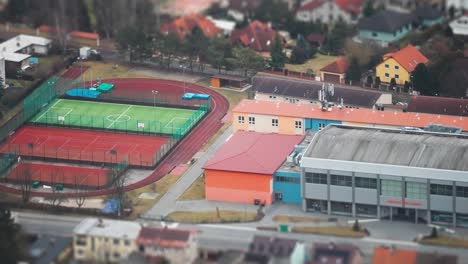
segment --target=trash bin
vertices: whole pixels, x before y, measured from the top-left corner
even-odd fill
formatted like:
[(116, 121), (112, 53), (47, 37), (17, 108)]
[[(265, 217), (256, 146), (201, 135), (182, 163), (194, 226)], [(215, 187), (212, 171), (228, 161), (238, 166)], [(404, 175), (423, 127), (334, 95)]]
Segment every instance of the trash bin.
[(39, 188), (40, 184), (40, 182), (38, 181), (34, 181), (32, 184), (32, 188), (35, 189)]
[(59, 191), (63, 191), (64, 190), (64, 186), (61, 184), (57, 184), (55, 187), (56, 190)]

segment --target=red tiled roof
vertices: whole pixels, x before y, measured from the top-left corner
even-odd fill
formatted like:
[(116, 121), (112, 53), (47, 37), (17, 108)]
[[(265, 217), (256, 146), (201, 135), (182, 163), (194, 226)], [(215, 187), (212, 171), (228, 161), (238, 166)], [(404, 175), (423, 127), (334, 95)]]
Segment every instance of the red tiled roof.
[(137, 241), (137, 244), (150, 245), (161, 247), (179, 248), (183, 248), (189, 242), (191, 231), (187, 230), (173, 229), (164, 228), (148, 227), (143, 227), (140, 231)]
[(279, 103), (264, 101), (257, 101), (244, 99), (234, 109), (232, 113), (261, 114), (272, 116), (282, 116), (304, 118), (310, 118), (324, 120), (335, 120), (353, 123), (376, 125), (384, 125), (406, 127), (417, 127), (421, 128), (426, 127), (431, 124), (438, 124), (446, 126), (459, 127), (464, 131), (468, 131), (468, 118), (462, 117), (443, 115), (425, 114), (405, 112), (377, 111), (369, 109), (349, 109), (345, 108), (340, 110), (335, 108), (331, 111), (322, 111), (320, 106), (304, 104)]
[(443, 97), (421, 96), (413, 96), (407, 107), (407, 111), (411, 112), (415, 112), (437, 114), (449, 115), (460, 116), (468, 116), (468, 99), (450, 98)]
[(336, 4), (343, 10), (348, 13), (354, 14), (357, 15), (361, 13), (362, 0), (335, 0)]
[(192, 14), (194, 15), (189, 15), (178, 18), (169, 23), (162, 25), (160, 31), (163, 33), (169, 32), (173, 32), (177, 34), (180, 39), (184, 39), (187, 34), (191, 34), (192, 30), (197, 26), (201, 29), (206, 37), (213, 37), (220, 33), (221, 33), (221, 29), (217, 28), (214, 23), (203, 16)]
[(70, 36), (79, 38), (90, 39), (96, 40), (100, 39), (100, 38), (99, 34), (95, 33), (86, 32), (78, 31), (73, 31), (69, 33)]
[(324, 0), (313, 0), (311, 1), (306, 3), (299, 7), (297, 11), (309, 11), (313, 10), (321, 5), (326, 1)]
[(398, 249), (399, 250), (395, 250), (388, 248), (380, 247), (374, 249), (374, 252), (372, 260), (372, 264), (396, 264), (394, 263), (403, 264), (416, 264), (417, 253), (414, 251)]
[[(241, 42), (245, 46), (252, 48), (257, 51), (270, 51), (274, 41), (277, 32), (271, 28), (268, 24), (255, 20), (245, 27), (246, 28), (234, 30), (231, 35), (231, 41), (235, 43), (236, 42)], [(280, 35), (279, 36), (284, 42), (284, 38)]]
[(254, 132), (238, 131), (226, 142), (204, 166), (205, 169), (244, 172), (262, 174), (272, 174), (279, 168), (286, 158), (293, 150), (295, 145), (300, 143), (303, 140), (304, 136), (285, 135), (260, 133)]
[(337, 60), (326, 66), (319, 71), (326, 72), (341, 74), (345, 74), (348, 69), (349, 65), (347, 60), (345, 59), (347, 58), (341, 58)]
[(42, 25), (39, 27), (39, 31), (42, 32), (54, 33), (58, 31), (57, 30), (55, 27), (53, 27), (46, 25)]
[(422, 63), (426, 64), (430, 61), (420, 52), (414, 46), (410, 45), (396, 52), (384, 54), (384, 61), (390, 58), (392, 58), (398, 62), (404, 69), (411, 73), (416, 67), (418, 64)]

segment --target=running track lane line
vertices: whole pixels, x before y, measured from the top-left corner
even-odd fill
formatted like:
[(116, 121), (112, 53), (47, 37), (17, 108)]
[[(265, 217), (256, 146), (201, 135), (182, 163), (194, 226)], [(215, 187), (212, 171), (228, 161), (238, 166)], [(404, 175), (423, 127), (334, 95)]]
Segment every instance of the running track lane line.
[(131, 105), (122, 113), (113, 121), (112, 122), (107, 128), (110, 128), (113, 124), (114, 126), (114, 123), (118, 120), (134, 106), (132, 105)]

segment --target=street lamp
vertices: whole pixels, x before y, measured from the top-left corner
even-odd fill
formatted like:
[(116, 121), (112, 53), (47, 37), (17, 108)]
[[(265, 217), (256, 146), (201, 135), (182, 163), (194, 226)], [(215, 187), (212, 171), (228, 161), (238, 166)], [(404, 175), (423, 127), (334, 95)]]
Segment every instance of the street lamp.
[(186, 90), (185, 86), (186, 87), (185, 75), (185, 71), (187, 67), (183, 65), (178, 66), (183, 69), (183, 82), (184, 80), (183, 87), (183, 92), (185, 95)]
[[(156, 90), (152, 90), (153, 99), (153, 103), (154, 107), (157, 107), (156, 106), (156, 95), (160, 92)], [(155, 108), (154, 115), (155, 115), (154, 118), (156, 121), (156, 108)]]

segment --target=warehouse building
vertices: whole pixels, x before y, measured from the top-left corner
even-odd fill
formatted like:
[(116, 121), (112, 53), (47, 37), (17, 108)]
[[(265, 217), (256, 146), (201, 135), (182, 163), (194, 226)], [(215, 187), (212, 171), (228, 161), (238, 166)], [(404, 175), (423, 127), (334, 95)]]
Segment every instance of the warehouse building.
[(340, 214), (354, 216), (369, 216), (393, 220), (398, 219), (419, 222), (446, 224), (468, 227), (468, 136), (452, 134), (365, 127), (331, 125), (316, 133), (301, 160), (301, 196), (303, 200), (303, 209), (307, 211), (319, 211), (331, 214)]
[(304, 136), (283, 135), (258, 133), (254, 132), (239, 131), (232, 136), (215, 154), (204, 166), (205, 172), (205, 191), (207, 200), (245, 203), (266, 204), (271, 204), (273, 200), (273, 175), (285, 160), (288, 155), (293, 151), (295, 146), (303, 140)]
[(361, 126), (367, 126), (383, 128), (394, 128), (423, 129), (431, 125), (436, 124), (448, 127), (455, 127), (464, 132), (468, 132), (468, 117), (415, 113), (382, 111), (367, 109), (362, 109), (345, 108), (334, 106), (324, 108), (320, 106), (308, 104), (296, 104), (251, 100), (243, 99), (233, 110), (233, 127), (234, 131), (242, 130), (245, 131), (252, 131), (264, 133), (274, 133), (290, 135), (304, 135), (307, 130), (318, 131), (330, 124), (339, 124)]

